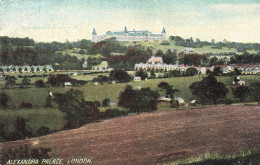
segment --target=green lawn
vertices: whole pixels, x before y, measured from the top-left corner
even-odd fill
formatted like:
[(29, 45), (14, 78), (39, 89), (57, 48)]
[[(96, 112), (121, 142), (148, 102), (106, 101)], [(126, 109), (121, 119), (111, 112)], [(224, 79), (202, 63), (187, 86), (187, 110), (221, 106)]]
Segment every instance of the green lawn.
[[(80, 90), (84, 93), (85, 100), (94, 101), (96, 100), (101, 101), (106, 98), (110, 98), (111, 102), (118, 103), (118, 98), (119, 93), (124, 89), (124, 87), (128, 84), (134, 87), (140, 86), (143, 87), (149, 87), (154, 90), (158, 90), (157, 85), (160, 81), (166, 81), (175, 88), (179, 90), (175, 95), (183, 98), (186, 102), (190, 102), (193, 98), (189, 89), (192, 82), (203, 80), (201, 79), (206, 75), (197, 76), (190, 77), (178, 77), (159, 79), (150, 79), (146, 81), (133, 82), (125, 83), (109, 84), (99, 85), (94, 85), (94, 83), (90, 82), (84, 86), (78, 87), (71, 87)], [(40, 88), (35, 88), (32, 84), (30, 88), (26, 88), (2, 89), (0, 90), (7, 93), (11, 98), (10, 103), (18, 107), (22, 101), (26, 101), (30, 102), (35, 105), (41, 106), (44, 105), (46, 97), (49, 91), (54, 92), (65, 92), (71, 88), (56, 87)], [(245, 81), (247, 86), (251, 83), (260, 79), (260, 75), (241, 75), (241, 79)], [(229, 90), (233, 79), (230, 77), (219, 76), (221, 77), (217, 77), (219, 81), (225, 83)], [(228, 98), (232, 98), (231, 90), (228, 95)], [(80, 79), (85, 79), (84, 76), (80, 76), (79, 75)]]
[(28, 120), (29, 125), (32, 129), (33, 133), (37, 133), (36, 132), (41, 126), (45, 126), (49, 127), (51, 131), (61, 129), (63, 126), (65, 122), (63, 116), (64, 114), (60, 112), (57, 108), (34, 108), (32, 109), (16, 109), (0, 110), (0, 119), (1, 123), (5, 125), (4, 130), (7, 132), (13, 132), (15, 128), (14, 127), (15, 119), (19, 116), (20, 116)]
[[(182, 46), (176, 46), (174, 41), (170, 41), (169, 39), (170, 45), (160, 45), (160, 42), (151, 41), (147, 42), (142, 41), (138, 42), (135, 43), (141, 46), (144, 46), (145, 48), (150, 47), (154, 49), (156, 52), (159, 48), (160, 49), (165, 52), (166, 51), (169, 49), (173, 50), (175, 49), (179, 52), (183, 51), (184, 49), (184, 47)], [(232, 52), (236, 52), (235, 48), (232, 48), (230, 49), (226, 47), (224, 47), (221, 49), (212, 49), (211, 46), (205, 46), (201, 48), (194, 48), (195, 52), (200, 53), (219, 53)], [(121, 42), (119, 43), (125, 46), (131, 46), (136, 45), (132, 42)], [(247, 52), (252, 53), (256, 53), (258, 52), (254, 50), (250, 50)]]

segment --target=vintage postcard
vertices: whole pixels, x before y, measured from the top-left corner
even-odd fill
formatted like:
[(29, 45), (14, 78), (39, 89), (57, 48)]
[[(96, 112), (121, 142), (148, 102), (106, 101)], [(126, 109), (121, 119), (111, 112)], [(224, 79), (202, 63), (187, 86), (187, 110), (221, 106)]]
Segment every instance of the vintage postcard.
[(260, 16), (260, 0), (232, 0), (228, 1), (194, 0), (0, 0), (0, 165), (40, 164), (45, 165), (58, 164), (67, 165), (72, 164), (85, 165), (89, 164), (102, 165), (161, 165), (165, 164), (184, 165), (236, 165), (260, 165)]

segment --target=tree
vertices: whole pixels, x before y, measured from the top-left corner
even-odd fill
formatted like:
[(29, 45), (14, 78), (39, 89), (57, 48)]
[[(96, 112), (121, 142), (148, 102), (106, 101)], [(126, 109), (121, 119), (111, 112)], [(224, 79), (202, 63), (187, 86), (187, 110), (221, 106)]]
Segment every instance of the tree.
[(104, 99), (102, 102), (102, 106), (105, 107), (109, 106), (110, 104), (110, 99), (108, 98)]
[(35, 84), (35, 87), (41, 88), (45, 86), (43, 80), (36, 80), (34, 84)]
[(7, 102), (11, 100), (9, 96), (4, 92), (1, 92), (0, 95), (0, 108), (4, 108), (8, 107), (7, 103), (9, 103)]
[(119, 99), (118, 106), (125, 107), (123, 108), (127, 108), (131, 111), (129, 112), (147, 112), (158, 109), (157, 108), (158, 96), (159, 96), (157, 92), (155, 91), (153, 91), (149, 88), (143, 88), (140, 90), (133, 90), (131, 86), (129, 85), (127, 85), (124, 90), (125, 91), (121, 91), (118, 98)]
[(152, 68), (152, 70), (150, 72), (150, 77), (151, 79), (155, 79), (156, 77), (154, 70), (154, 68)]
[(156, 53), (156, 56), (161, 57), (164, 55), (161, 49), (158, 49)]
[(140, 77), (141, 77), (141, 80), (145, 80), (148, 76), (147, 72), (146, 72), (143, 70), (138, 70), (137, 72), (136, 70), (135, 76)]
[(169, 85), (167, 82), (161, 81), (163, 82), (160, 82), (157, 86), (162, 89), (163, 89), (164, 93), (167, 95), (169, 95), (172, 100), (173, 98), (173, 94), (174, 94), (179, 91), (177, 89), (173, 89), (173, 86)]
[(193, 76), (197, 74), (198, 74), (198, 70), (197, 69), (193, 67), (190, 67), (186, 69), (185, 74), (187, 76)]
[(175, 64), (177, 60), (177, 52), (175, 49), (173, 53), (169, 48), (166, 53), (162, 56), (163, 62), (167, 64)]
[(29, 84), (30, 85), (31, 80), (26, 76), (24, 76), (22, 80), (22, 85), (26, 86), (27, 88)]
[(130, 108), (134, 107), (135, 101), (135, 93), (132, 87), (133, 86), (127, 85), (124, 90), (125, 91), (121, 91), (118, 98), (119, 99), (118, 106), (120, 106), (126, 108)]
[(71, 82), (74, 80), (70, 77), (69, 76), (69, 75), (62, 74), (52, 75), (52, 74), (48, 76), (48, 81), (47, 83), (51, 84), (53, 86), (59, 86), (63, 85), (64, 82)]
[(65, 119), (68, 121), (66, 122), (72, 123), (77, 127), (82, 125), (86, 122), (85, 109), (85, 101), (83, 98), (83, 93), (79, 90), (70, 89), (70, 90), (64, 93), (54, 93), (54, 96), (53, 101), (57, 103), (60, 111), (65, 113)]
[(189, 88), (194, 96), (202, 103), (207, 103), (211, 101), (213, 101), (214, 104), (217, 105), (217, 100), (222, 99), (220, 98), (225, 98), (228, 92), (228, 90), (224, 84), (220, 82), (218, 82), (214, 75), (210, 74), (210, 75), (202, 79), (204, 80), (201, 81), (193, 82), (190, 86)]
[(240, 102), (245, 100), (245, 99), (247, 95), (247, 93), (249, 90), (248, 86), (242, 85), (238, 85), (236, 86), (230, 89), (232, 89), (232, 93), (236, 99), (237, 98), (238, 98)]
[(4, 85), (6, 86), (4, 87), (7, 87), (11, 86), (11, 87), (16, 84), (16, 80), (17, 80), (14, 76), (10, 76), (8, 74), (5, 78), (5, 82), (6, 81)]
[(249, 91), (250, 97), (251, 97), (253, 101), (257, 101), (259, 106), (260, 104), (260, 82), (256, 82), (252, 83), (249, 87)]
[(110, 80), (113, 80), (121, 82), (129, 82), (131, 79), (130, 75), (125, 71), (123, 70), (112, 70), (114, 71), (110, 71), (109, 76)]

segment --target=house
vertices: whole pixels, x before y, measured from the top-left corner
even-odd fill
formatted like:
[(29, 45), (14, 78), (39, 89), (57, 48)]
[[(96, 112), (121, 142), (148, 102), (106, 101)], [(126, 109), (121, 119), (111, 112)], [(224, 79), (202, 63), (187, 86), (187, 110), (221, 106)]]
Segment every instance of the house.
[(168, 37), (166, 37), (166, 32), (164, 26), (160, 34), (155, 34), (147, 30), (140, 30), (138, 31), (134, 29), (131, 31), (127, 30), (126, 26), (123, 31), (115, 31), (117, 32), (108, 31), (103, 35), (97, 35), (95, 28), (93, 28), (92, 35), (92, 42), (97, 42), (110, 38), (114, 37), (119, 41), (145, 41), (152, 40), (157, 41), (164, 40)]
[(134, 77), (134, 81), (141, 81), (141, 77)]
[(183, 51), (186, 53), (190, 53), (194, 52), (194, 48), (185, 47)]
[(185, 102), (183, 98), (179, 97), (178, 97), (173, 98), (177, 101), (178, 101), (179, 106), (184, 106), (185, 104)]
[(67, 87), (71, 87), (72, 86), (71, 82), (64, 82), (64, 86)]
[(110, 67), (109, 69), (107, 61), (103, 61), (98, 65), (93, 66), (93, 70), (99, 71), (103, 71), (110, 70)]
[(157, 57), (153, 56), (146, 62), (149, 64), (160, 64), (158, 63), (162, 64), (163, 62), (162, 57)]

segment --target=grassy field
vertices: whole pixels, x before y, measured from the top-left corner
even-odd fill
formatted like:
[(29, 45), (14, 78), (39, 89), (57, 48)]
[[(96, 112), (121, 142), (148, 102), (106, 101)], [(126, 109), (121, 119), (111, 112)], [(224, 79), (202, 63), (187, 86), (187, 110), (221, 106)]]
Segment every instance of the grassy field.
[[(166, 51), (169, 49), (174, 50), (178, 50), (176, 51), (180, 52), (184, 50), (184, 47), (182, 46), (176, 46), (174, 41), (170, 41), (170, 45), (160, 45), (160, 42), (151, 41), (147, 42), (139, 41), (141, 42), (136, 42), (137, 45), (144, 46), (145, 48), (150, 47), (154, 49), (155, 51), (159, 49), (160, 49), (165, 52)], [(236, 52), (235, 48), (230, 48), (224, 47), (221, 49), (212, 49), (211, 46), (205, 46), (201, 48), (194, 48), (195, 52), (200, 53), (223, 53), (232, 52)], [(119, 42), (123, 45), (127, 46), (131, 46), (136, 45), (132, 42)], [(254, 50), (250, 50), (247, 52), (252, 53), (256, 53), (258, 52)]]
[[(63, 116), (57, 109), (57, 105), (53, 104), (56, 108), (52, 109), (48, 109), (43, 108), (47, 96), (49, 92), (57, 92), (62, 93), (67, 91), (71, 88), (56, 87), (36, 88), (32, 85), (28, 88), (1, 89), (0, 88), (1, 92), (5, 92), (11, 97), (10, 105), (14, 106), (17, 108), (6, 110), (0, 110), (0, 121), (6, 125), (5, 129), (13, 132), (13, 122), (17, 116), (21, 116), (27, 118), (33, 126), (33, 132), (37, 131), (40, 126), (48, 126), (51, 130), (60, 129), (64, 123)], [(122, 110), (122, 108), (117, 106), (118, 98), (119, 93), (123, 90), (126, 85), (128, 84), (135, 88), (140, 86), (143, 87), (149, 87), (154, 90), (158, 90), (157, 84), (162, 81), (166, 81), (175, 88), (179, 90), (175, 95), (181, 97), (188, 103), (194, 98), (191, 94), (189, 87), (192, 82), (198, 81), (202, 80), (203, 76), (196, 76), (192, 77), (180, 77), (161, 79), (154, 79), (145, 81), (113, 84), (95, 85), (91, 82), (84, 86), (72, 88), (82, 90), (84, 95), (85, 100), (92, 101), (98, 101), (102, 102), (106, 98), (110, 98), (111, 102), (116, 104), (106, 107), (101, 107), (100, 110), (104, 111), (108, 108), (117, 108)], [(241, 78), (243, 80), (248, 84), (249, 84), (260, 79), (260, 75), (242, 75)], [(19, 105), (24, 101), (32, 103), (34, 107), (38, 107), (40, 108), (26, 109), (19, 109)], [(230, 77), (217, 77), (219, 81), (223, 82), (229, 88), (233, 79)], [(163, 110), (170, 109), (168, 103), (160, 103), (157, 108)], [(231, 99), (233, 98), (231, 91), (230, 91), (227, 97)], [(80, 78), (84, 79), (85, 75)]]
[(65, 115), (56, 108), (34, 108), (32, 109), (18, 109), (0, 110), (0, 119), (1, 123), (5, 125), (4, 130), (7, 132), (13, 132), (15, 128), (14, 127), (15, 119), (19, 116), (24, 118), (28, 120), (28, 126), (32, 128), (32, 132), (35, 133), (41, 126), (45, 126), (49, 127), (51, 131), (61, 129), (65, 122), (63, 116)]
[[(132, 82), (126, 83), (108, 84), (98, 85), (94, 85), (94, 83), (90, 82), (84, 86), (78, 87), (71, 87), (83, 91), (85, 100), (93, 101), (98, 100), (96, 101), (101, 101), (106, 98), (110, 98), (111, 102), (118, 103), (118, 98), (119, 93), (124, 89), (124, 87), (128, 84), (135, 88), (140, 86), (143, 87), (149, 87), (154, 90), (159, 90), (157, 84), (162, 81), (166, 81), (175, 88), (179, 90), (175, 95), (183, 98), (186, 102), (190, 102), (193, 98), (189, 89), (192, 82), (199, 81), (203, 80), (203, 76), (195, 76), (191, 77), (178, 77), (159, 79), (150, 79), (146, 81)], [(1, 89), (1, 91), (6, 92), (11, 98), (11, 104), (17, 107), (22, 101), (26, 101), (30, 102), (35, 105), (41, 106), (45, 104), (45, 99), (47, 96), (49, 91), (54, 92), (58, 92), (63, 93), (71, 88), (56, 87), (40, 88), (35, 88), (32, 84), (30, 88), (23, 88), (5, 89)], [(247, 85), (255, 81), (259, 81), (260, 75), (241, 75), (241, 79), (245, 81)], [(217, 77), (218, 81), (222, 82), (230, 89), (231, 84), (233, 80), (231, 77), (219, 76), (221, 77)], [(78, 76), (79, 79), (86, 80), (88, 76)], [(232, 95), (231, 90), (227, 97), (231, 99)]]
[(194, 109), (188, 109), (176, 111), (170, 110), (160, 110), (150, 113), (137, 114), (105, 120), (101, 122), (88, 124), (76, 129), (54, 133), (49, 135), (30, 139), (12, 142), (0, 143), (0, 153), (9, 149), (17, 147), (21, 144), (39, 148), (43, 147), (52, 149), (51, 156), (56, 157), (64, 158), (86, 157), (92, 160), (93, 164), (104, 164), (109, 165), (122, 164), (126, 165), (139, 164), (145, 164), (154, 165), (158, 163), (171, 162), (181, 159), (192, 158), (200, 156), (206, 153), (214, 154), (218, 153), (228, 155), (240, 151), (245, 151), (260, 147), (260, 128), (260, 106), (228, 105), (230, 106), (211, 106), (206, 108)]
[(255, 149), (253, 150), (246, 151), (242, 151), (229, 155), (217, 154), (213, 154), (207, 153), (204, 155), (198, 157), (185, 159), (186, 160), (181, 160), (174, 162), (164, 163), (160, 163), (157, 165), (210, 165), (226, 165), (237, 164), (241, 164), (248, 165), (246, 164), (256, 165), (260, 164), (260, 149)]
[(86, 59), (89, 57), (93, 57), (97, 58), (102, 56), (99, 54), (91, 55), (87, 54), (83, 54), (73, 53), (72, 50), (66, 50), (64, 51), (58, 51), (56, 52), (61, 52), (63, 55), (68, 54), (72, 56), (75, 56), (79, 59), (85, 58)]

